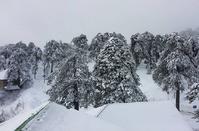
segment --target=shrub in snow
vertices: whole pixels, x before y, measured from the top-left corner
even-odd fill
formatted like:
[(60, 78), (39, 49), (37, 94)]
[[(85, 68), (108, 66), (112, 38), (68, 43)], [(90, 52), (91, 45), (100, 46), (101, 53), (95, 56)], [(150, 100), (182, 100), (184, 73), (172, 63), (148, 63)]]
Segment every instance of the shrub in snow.
[(160, 86), (161, 84), (162, 89), (168, 93), (175, 91), (177, 91), (176, 96), (177, 103), (179, 103), (179, 96), (180, 90), (182, 91), (192, 85), (194, 81), (195, 82), (198, 81), (199, 75), (199, 73), (197, 69), (197, 65), (195, 63), (193, 56), (192, 44), (187, 41), (178, 35), (179, 34), (173, 33), (175, 34), (170, 35), (167, 42), (167, 46), (163, 53), (162, 54), (159, 62), (158, 65), (153, 74), (153, 78)]

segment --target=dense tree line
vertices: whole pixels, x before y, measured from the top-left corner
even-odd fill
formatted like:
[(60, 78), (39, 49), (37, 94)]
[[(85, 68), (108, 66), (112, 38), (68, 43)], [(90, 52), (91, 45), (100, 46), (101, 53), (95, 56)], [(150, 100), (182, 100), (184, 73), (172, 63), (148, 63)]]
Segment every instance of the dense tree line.
[[(0, 70), (8, 69), (8, 81), (16, 82), (21, 87), (24, 82), (31, 81), (32, 76), (36, 77), (39, 62), (41, 61), (43, 66), (43, 71), (44, 81), (47, 80), (52, 86), (52, 88), (46, 92), (50, 95), (50, 100), (62, 104), (68, 108), (74, 108), (78, 110), (81, 107), (87, 107), (91, 105), (97, 107), (105, 104), (114, 103), (123, 103), (143, 101), (147, 101), (146, 97), (139, 88), (139, 77), (136, 73), (137, 67), (141, 64), (145, 64), (148, 73), (152, 75), (155, 82), (160, 85), (163, 91), (172, 94), (176, 97), (176, 106), (180, 111), (180, 92), (187, 91), (187, 98), (192, 102), (199, 97), (198, 89), (199, 77), (198, 64), (199, 66), (199, 52), (198, 33), (187, 31), (175, 33), (164, 35), (153, 35), (151, 32), (137, 33), (131, 36), (129, 45), (124, 36), (116, 33), (98, 33), (89, 44), (86, 35), (82, 34), (72, 39), (71, 43), (64, 43), (61, 41), (52, 40), (46, 43), (43, 51), (32, 42), (27, 45), (21, 42), (16, 44), (12, 44), (2, 47), (0, 51)], [(88, 64), (90, 61), (95, 63), (93, 70), (89, 70)], [(195, 117), (199, 116), (198, 110)]]

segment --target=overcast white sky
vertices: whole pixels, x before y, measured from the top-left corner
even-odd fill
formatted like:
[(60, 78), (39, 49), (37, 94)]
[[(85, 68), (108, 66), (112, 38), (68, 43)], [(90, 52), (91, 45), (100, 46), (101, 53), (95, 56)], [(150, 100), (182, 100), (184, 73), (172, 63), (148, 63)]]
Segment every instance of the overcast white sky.
[(132, 34), (139, 32), (149, 31), (156, 34), (159, 33), (163, 34), (182, 30), (188, 28), (194, 28), (199, 27), (199, 0), (0, 0), (0, 45), (7, 43), (15, 43), (22, 40), (22, 41), (27, 42), (32, 41), (42, 46), (48, 41), (52, 39), (59, 40), (66, 42), (70, 42), (74, 36), (80, 35), (82, 33), (86, 34), (89, 40), (93, 38), (98, 32), (114, 32), (122, 33), (128, 40)]

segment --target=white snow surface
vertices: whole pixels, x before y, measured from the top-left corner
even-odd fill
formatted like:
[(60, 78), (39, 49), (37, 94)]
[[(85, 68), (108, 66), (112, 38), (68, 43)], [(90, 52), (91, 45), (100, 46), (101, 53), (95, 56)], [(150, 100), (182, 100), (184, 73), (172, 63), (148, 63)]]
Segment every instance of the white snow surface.
[(0, 71), (0, 80), (2, 80), (6, 79), (7, 76), (6, 75), (7, 70), (2, 70), (4, 71)]
[(2, 123), (0, 123), (0, 131), (13, 131), (17, 128), (25, 121), (30, 117), (35, 114), (49, 103), (47, 102), (45, 103), (44, 103), (36, 108), (30, 111), (24, 111), (18, 115)]
[(140, 81), (141, 85), (139, 86), (142, 91), (146, 96), (149, 101), (160, 101), (165, 100), (163, 101), (168, 100), (172, 98), (165, 92), (163, 92), (161, 88), (156, 84), (152, 78), (152, 75), (151, 74), (147, 74), (146, 65), (142, 64), (138, 67), (137, 74), (139, 75), (140, 79)]
[(121, 127), (125, 128), (126, 131), (128, 130), (135, 131), (192, 131), (192, 130), (185, 121), (181, 114), (180, 114), (172, 103), (173, 102), (167, 101), (163, 101), (165, 102), (146, 102), (123, 104), (112, 104), (107, 107), (101, 114), (99, 117), (100, 118)]
[[(27, 114), (29, 118), (29, 114), (39, 107), (40, 106), (48, 102), (49, 97), (46, 93), (46, 92), (49, 88), (43, 80), (42, 73), (42, 67), (40, 67), (37, 75), (36, 79), (33, 80), (33, 86), (20, 92), (20, 93), (16, 100), (10, 103), (11, 104), (1, 105), (0, 108), (0, 114), (3, 110), (8, 117), (8, 119), (12, 119), (15, 115), (17, 118), (18, 119), (13, 119), (12, 122), (12, 123), (16, 128), (18, 121), (23, 121), (28, 117), (24, 114)], [(8, 124), (9, 120), (7, 120), (7, 121), (1, 124), (0, 127), (0, 131), (3, 124), (4, 125)], [(2, 131), (6, 131), (8, 130), (4, 130)], [(13, 121), (15, 120), (15, 122)]]
[(24, 130), (29, 131), (128, 131), (123, 129), (122, 128), (105, 121), (101, 120), (82, 112), (77, 111), (73, 109), (67, 109), (63, 106), (54, 103), (50, 103), (47, 107), (40, 112), (35, 118), (24, 127)]

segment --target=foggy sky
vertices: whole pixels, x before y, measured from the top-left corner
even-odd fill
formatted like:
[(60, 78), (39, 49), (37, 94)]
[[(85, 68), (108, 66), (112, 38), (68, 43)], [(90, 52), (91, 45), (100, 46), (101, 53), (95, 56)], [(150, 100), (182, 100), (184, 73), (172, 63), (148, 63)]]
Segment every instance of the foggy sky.
[(88, 36), (89, 41), (99, 32), (113, 32), (122, 33), (128, 40), (132, 34), (139, 32), (149, 31), (156, 34), (160, 33), (161, 34), (183, 30), (187, 28), (195, 28), (199, 27), (199, 0), (0, 0), (0, 45), (11, 43), (15, 43), (19, 41), (29, 42), (32, 41), (36, 44), (42, 46), (48, 41), (52, 39), (59, 40), (66, 42), (71, 42), (72, 38), (82, 33)]

